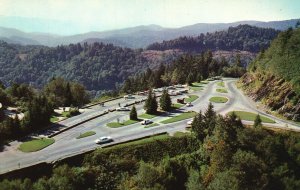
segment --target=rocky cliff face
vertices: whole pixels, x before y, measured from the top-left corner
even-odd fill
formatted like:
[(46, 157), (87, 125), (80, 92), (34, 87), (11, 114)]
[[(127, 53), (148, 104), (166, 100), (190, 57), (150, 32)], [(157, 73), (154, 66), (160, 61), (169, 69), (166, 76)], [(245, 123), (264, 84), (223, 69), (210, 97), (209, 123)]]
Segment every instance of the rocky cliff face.
[(283, 79), (270, 74), (254, 72), (248, 72), (241, 78), (239, 82), (239, 86), (251, 97), (256, 101), (260, 101), (271, 109), (279, 113), (288, 119), (296, 121), (300, 121), (300, 99), (298, 95), (294, 92), (291, 84)]

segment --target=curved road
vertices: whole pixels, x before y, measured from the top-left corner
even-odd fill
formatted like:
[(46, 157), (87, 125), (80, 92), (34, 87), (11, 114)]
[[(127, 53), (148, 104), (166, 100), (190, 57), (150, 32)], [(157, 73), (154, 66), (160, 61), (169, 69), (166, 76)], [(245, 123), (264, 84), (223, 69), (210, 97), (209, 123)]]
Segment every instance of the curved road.
[[(20, 142), (13, 144), (9, 147), (6, 147), (4, 151), (0, 153), (0, 173), (4, 173), (16, 169), (42, 162), (51, 162), (73, 155), (100, 147), (94, 143), (94, 140), (102, 136), (110, 136), (114, 139), (114, 143), (116, 143), (138, 138), (163, 132), (173, 133), (176, 131), (181, 131), (185, 130), (187, 120), (180, 121), (175, 123), (167, 124), (161, 124), (159, 122), (168, 118), (171, 116), (181, 114), (176, 112), (156, 117), (152, 119), (155, 123), (159, 123), (159, 126), (147, 128), (138, 123), (118, 128), (108, 128), (105, 124), (119, 119), (120, 121), (128, 119), (128, 112), (112, 112), (108, 114), (82, 124), (74, 128), (68, 130), (54, 137), (55, 143), (38, 152), (26, 153), (16, 150)], [(189, 93), (190, 94), (194, 94), (200, 96), (197, 100), (193, 102), (194, 107), (188, 107), (184, 106), (179, 110), (184, 111), (205, 111), (209, 103), (209, 99), (213, 96), (224, 96), (230, 100), (224, 104), (220, 103), (214, 103), (214, 107), (216, 112), (223, 115), (230, 111), (239, 110), (254, 112), (273, 119), (277, 123), (273, 124), (269, 124), (269, 126), (273, 127), (286, 129), (288, 124), (288, 128), (293, 130), (300, 131), (298, 126), (294, 124), (277, 118), (257, 109), (254, 101), (243, 95), (243, 94), (235, 85), (236, 79), (224, 79), (225, 87), (228, 91), (228, 93), (222, 93), (216, 92), (218, 81), (213, 81), (206, 85), (204, 85), (204, 89), (201, 91)], [(96, 113), (105, 109), (117, 107), (118, 103), (124, 103), (124, 100), (119, 99), (111, 102), (106, 103), (106, 107), (95, 106), (84, 114), (62, 121), (66, 125), (73, 123), (83, 118), (87, 118)], [(80, 139), (76, 139), (79, 134), (91, 130), (95, 131), (96, 135)], [(139, 114), (143, 113), (143, 104), (136, 105)], [(174, 103), (176, 98), (184, 97), (182, 96), (172, 97)], [(146, 98), (145, 97), (138, 97), (138, 99)]]

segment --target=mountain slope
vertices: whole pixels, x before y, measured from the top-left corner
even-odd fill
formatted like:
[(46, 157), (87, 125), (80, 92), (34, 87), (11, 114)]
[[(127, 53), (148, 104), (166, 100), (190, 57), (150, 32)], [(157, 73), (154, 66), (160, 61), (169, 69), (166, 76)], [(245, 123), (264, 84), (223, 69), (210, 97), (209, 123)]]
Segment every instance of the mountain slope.
[(149, 68), (153, 68), (157, 66), (162, 62), (167, 63), (175, 59), (181, 54), (170, 51), (163, 52), (151, 56), (141, 49), (137, 50), (99, 43), (89, 44), (73, 44), (66, 46), (51, 47), (39, 46), (24, 46), (8, 44), (0, 41), (0, 81), (8, 85), (14, 82), (23, 83), (28, 83), (36, 87), (41, 87), (50, 80), (54, 76), (60, 76), (70, 80), (80, 82), (89, 90), (93, 90), (97, 91), (104, 90), (113, 90), (128, 77)]
[(236, 50), (256, 52), (269, 46), (271, 40), (275, 38), (279, 32), (277, 30), (269, 28), (260, 28), (248, 25), (239, 25), (236, 27), (229, 27), (228, 30), (211, 33), (207, 33), (206, 35), (202, 34), (196, 37), (186, 37), (186, 36), (175, 39), (169, 41), (165, 41), (161, 43), (156, 43), (152, 44), (147, 47), (148, 50), (158, 50), (179, 49), (190, 52), (198, 52), (205, 51), (209, 49), (214, 51), (219, 50), (225, 50), (229, 51)]
[(240, 83), (243, 89), (256, 100), (260, 100), (272, 109), (277, 111), (289, 119), (292, 119), (298, 121), (300, 120), (300, 29), (296, 29), (294, 30), (288, 30), (279, 34), (279, 35), (272, 43), (269, 49), (265, 52), (260, 53), (255, 61), (250, 64), (248, 73), (241, 78)]

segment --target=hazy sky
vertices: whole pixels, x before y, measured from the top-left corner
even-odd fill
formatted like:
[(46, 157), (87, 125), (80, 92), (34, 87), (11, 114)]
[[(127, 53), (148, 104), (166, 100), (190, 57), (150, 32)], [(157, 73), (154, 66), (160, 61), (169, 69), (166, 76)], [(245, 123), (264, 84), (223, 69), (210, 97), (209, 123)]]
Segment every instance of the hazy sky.
[[(62, 34), (85, 32), (93, 30), (101, 31), (141, 25), (157, 24), (166, 27), (178, 27), (198, 23), (225, 22), (229, 22), (245, 20), (256, 20), (265, 21), (282, 20), (294, 18), (300, 18), (300, 0), (0, 0), (0, 26), (13, 27), (18, 26), (18, 28), (29, 32), (35, 31), (44, 32), (48, 29), (48, 32), (59, 32)], [(20, 17), (28, 17), (25, 19)]]

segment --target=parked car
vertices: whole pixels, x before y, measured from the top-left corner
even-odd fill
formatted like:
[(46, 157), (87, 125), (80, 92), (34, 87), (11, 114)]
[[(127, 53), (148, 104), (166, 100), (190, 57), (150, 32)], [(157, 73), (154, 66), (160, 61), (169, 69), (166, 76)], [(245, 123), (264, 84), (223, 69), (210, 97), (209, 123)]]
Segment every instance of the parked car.
[(127, 107), (120, 107), (116, 108), (116, 111), (129, 111), (131, 110)]
[(189, 102), (185, 104), (187, 105), (185, 106), (189, 107), (194, 106)]
[(144, 120), (140, 122), (142, 125), (147, 125), (153, 123), (151, 120), (147, 119)]
[(124, 98), (127, 99), (134, 99), (135, 97), (133, 95), (129, 94), (130, 95), (125, 95)]
[(192, 119), (188, 121), (187, 124), (189, 126), (191, 126), (193, 121), (193, 119)]
[(98, 144), (102, 144), (111, 142), (114, 140), (109, 136), (102, 136), (104, 137), (100, 137), (100, 138), (95, 140), (95, 143)]

